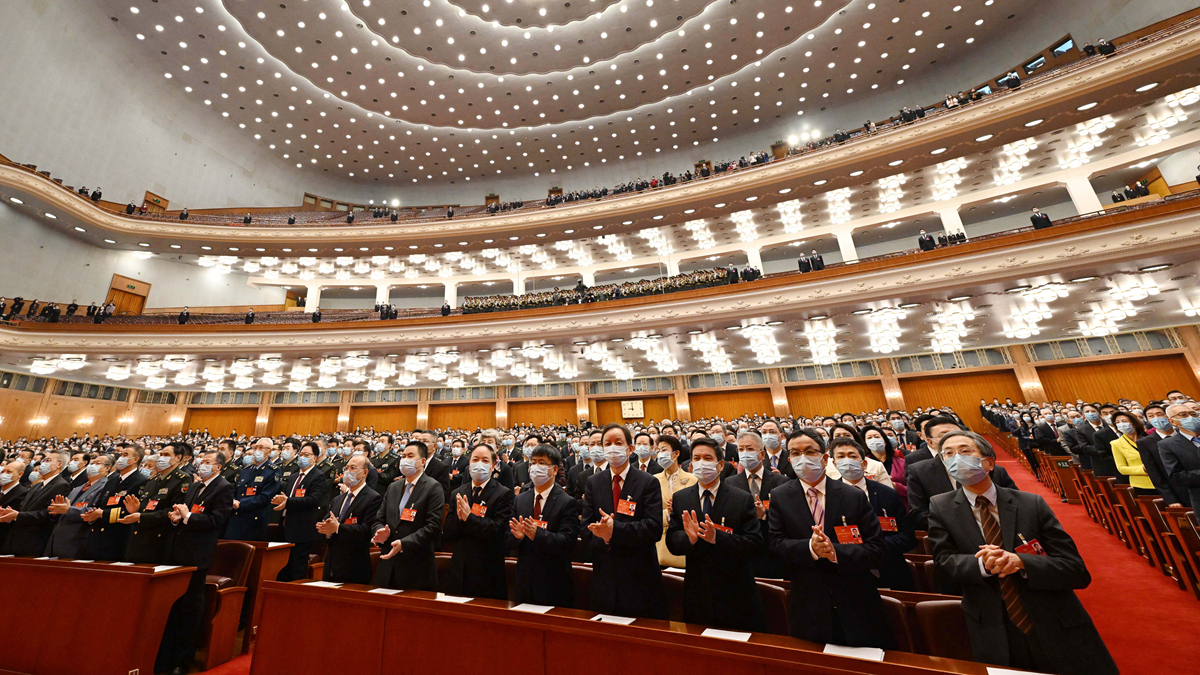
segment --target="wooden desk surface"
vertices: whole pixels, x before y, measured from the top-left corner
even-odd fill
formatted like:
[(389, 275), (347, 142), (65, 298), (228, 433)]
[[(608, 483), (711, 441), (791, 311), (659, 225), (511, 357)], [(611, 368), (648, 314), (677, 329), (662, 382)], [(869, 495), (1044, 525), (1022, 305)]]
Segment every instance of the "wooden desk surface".
[[(987, 674), (984, 664), (898, 652), (886, 652), (883, 663), (823, 653), (823, 645), (783, 636), (753, 633), (747, 642), (703, 636), (704, 626), (638, 618), (630, 626), (593, 621), (595, 612), (556, 607), (543, 614), (512, 610), (513, 603), (478, 598), (464, 604), (436, 600), (438, 594), (416, 591), (389, 595), (368, 592), (374, 587), (348, 584), (339, 589), (292, 583), (266, 582), (263, 587), (262, 616), (250, 675), (323, 673), (336, 672), (389, 675), (447, 672), (498, 675), (613, 675), (686, 673), (690, 675), (768, 674), (780, 670), (807, 673), (867, 673), (881, 675), (936, 673)], [(302, 643), (297, 641), (297, 617), (313, 617), (315, 630), (304, 630)]]
[[(0, 606), (0, 625), (11, 631), (23, 631), (25, 639), (8, 641), (0, 662), (0, 672), (54, 675), (124, 675), (135, 672), (151, 675), (171, 605), (186, 591), (194, 568), (145, 565), (128, 565), (0, 556), (0, 586), (5, 597)], [(64, 640), (70, 635), (69, 646)]]

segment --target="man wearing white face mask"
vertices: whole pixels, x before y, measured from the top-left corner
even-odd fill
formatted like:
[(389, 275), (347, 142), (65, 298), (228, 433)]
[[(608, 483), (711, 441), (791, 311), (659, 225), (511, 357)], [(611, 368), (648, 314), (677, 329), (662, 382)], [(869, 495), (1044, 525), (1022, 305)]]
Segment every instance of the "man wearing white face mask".
[(183, 502), (194, 479), (192, 475), (183, 472), (180, 467), (190, 464), (192, 449), (190, 445), (177, 441), (160, 450), (156, 465), (158, 476), (144, 485), (140, 496), (126, 495), (122, 500), (127, 514), (118, 521), (131, 526), (131, 531), (123, 560), (136, 563), (165, 564), (174, 532), (169, 516), (175, 504)]
[(794, 479), (795, 477), (782, 446), (782, 441), (784, 437), (784, 433), (779, 424), (772, 420), (768, 420), (760, 425), (758, 430), (763, 442), (765, 452), (764, 463), (766, 470), (772, 473), (782, 473), (786, 478)]
[[(777, 473), (769, 470), (765, 463), (765, 452), (763, 440), (759, 434), (753, 431), (739, 432), (737, 438), (739, 461), (742, 471), (726, 479), (726, 484), (748, 492), (754, 498), (756, 510), (764, 537), (768, 527), (767, 521), (771, 491), (788, 482), (789, 478), (781, 472)], [(755, 555), (753, 563), (755, 576), (761, 578), (782, 578), (782, 570), (777, 560), (764, 548)], [(785, 461), (791, 471), (790, 462)]]
[(578, 539), (580, 504), (557, 485), (556, 476), (562, 469), (562, 461), (557, 449), (549, 445), (539, 445), (530, 452), (530, 476), (533, 488), (523, 492), (515, 498), (506, 543), (509, 549), (517, 549), (517, 560), (515, 602), (567, 607), (574, 605), (574, 587), (571, 557)]
[(68, 495), (55, 498), (48, 508), (49, 514), (60, 517), (52, 532), (44, 556), (79, 560), (83, 555), (84, 545), (91, 526), (80, 517), (87, 510), (94, 507), (103, 494), (105, 481), (113, 461), (109, 455), (100, 455), (85, 466), (84, 472), (88, 477), (88, 482), (74, 488)]
[(124, 502), (126, 496), (135, 495), (149, 481), (138, 469), (145, 454), (141, 446), (129, 442), (120, 446), (113, 470), (108, 478), (103, 496), (96, 509), (83, 515), (84, 520), (93, 524), (84, 549), (85, 558), (102, 561), (123, 561), (131, 528), (129, 524), (121, 523), (120, 519), (129, 514)]
[(472, 448), (469, 465), (470, 482), (462, 485), (452, 493), (453, 505), (444, 522), (443, 533), (445, 541), (454, 542), (453, 553), (444, 591), (453, 595), (490, 598), (503, 600), (508, 598), (504, 559), (513, 501), (513, 492), (492, 478), (492, 470), (497, 458), (495, 450), (483, 443)]
[(329, 582), (370, 584), (372, 573), (370, 556), (371, 542), (382, 500), (381, 496), (366, 485), (367, 467), (369, 463), (365, 455), (349, 459), (340, 479), (345, 488), (332, 502), (326, 518), (316, 525), (317, 532), (328, 538), (323, 567), (322, 579)]
[(428, 447), (423, 441), (410, 440), (402, 451), (399, 466), (403, 478), (389, 485), (379, 510), (372, 541), (380, 546), (382, 554), (373, 579), (373, 585), (404, 590), (437, 591), (438, 577), (434, 551), (441, 534), (445, 500), (445, 494), (439, 482), (423, 472), (429, 453)]
[(634, 453), (636, 457), (636, 462), (635, 466), (640, 470), (644, 471), (653, 475), (662, 471), (662, 467), (657, 462), (654, 455), (652, 438), (650, 434), (643, 432), (638, 432), (634, 438)]
[(256, 441), (250, 454), (251, 464), (242, 470), (234, 494), (233, 511), (223, 538), (250, 541), (268, 541), (269, 511), (272, 498), (280, 491), (279, 470), (268, 460), (273, 447), (273, 441), (268, 437), (261, 437)]
[(317, 538), (316, 525), (322, 514), (321, 508), (325, 501), (325, 496), (329, 488), (328, 479), (323, 472), (315, 468), (315, 444), (303, 444), (296, 459), (297, 472), (283, 485), (280, 493), (272, 497), (271, 502), (274, 511), (281, 513), (281, 519), (284, 541), (292, 543), (288, 562), (278, 574), (277, 580), (285, 582), (308, 577), (308, 559)]
[(0, 509), (0, 523), (11, 523), (2, 553), (30, 557), (42, 556), (58, 516), (49, 513), (49, 505), (59, 496), (65, 496), (71, 489), (60, 473), (71, 457), (67, 451), (48, 451), (35, 472), (39, 480), (29, 488), (19, 508)]
[(996, 486), (989, 474), (995, 463), (995, 452), (985, 438), (968, 431), (958, 431), (942, 436), (940, 450), (949, 471), (962, 489), (933, 497), (929, 510), (929, 541), (938, 568), (953, 583), (962, 587), (964, 613), (975, 661), (1014, 669), (1081, 675), (1116, 675), (1118, 668), (1073, 589), (1088, 587), (1091, 578), (1074, 544), (1040, 496)]
[(586, 439), (580, 438), (587, 442), (579, 454), (583, 461), (572, 468), (568, 475), (568, 490), (571, 495), (577, 498), (582, 498), (586, 481), (597, 471), (597, 467), (603, 464), (604, 459), (601, 445), (601, 434), (599, 430), (594, 430)]
[(862, 647), (891, 648), (893, 643), (873, 571), (882, 564), (885, 550), (879, 521), (862, 491), (826, 477), (825, 468), (828, 458), (822, 442), (812, 429), (800, 429), (786, 439), (789, 458), (799, 479), (772, 490), (769, 517), (769, 548), (779, 559), (793, 590), (789, 595), (790, 635), (815, 642)]
[[(5, 464), (0, 465), (0, 515), (8, 509), (16, 509), (22, 503), (29, 488), (19, 483), (25, 471), (25, 463), (20, 459), (14, 459)], [(11, 527), (11, 523), (6, 523), (0, 520), (0, 553), (4, 550), (8, 531)]]

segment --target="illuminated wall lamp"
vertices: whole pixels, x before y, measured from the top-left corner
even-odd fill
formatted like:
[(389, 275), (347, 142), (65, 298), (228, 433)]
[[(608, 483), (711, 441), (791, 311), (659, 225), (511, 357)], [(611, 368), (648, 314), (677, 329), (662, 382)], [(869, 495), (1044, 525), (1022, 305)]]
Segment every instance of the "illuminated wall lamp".
[(89, 425), (93, 423), (94, 419), (93, 417), (82, 417), (77, 420), (77, 424), (84, 425)]
[(119, 424), (128, 424), (133, 422), (134, 421), (132, 417), (126, 416), (118, 419)]
[(338, 419), (337, 417), (338, 422), (349, 422), (350, 418), (349, 415), (338, 415)]
[(34, 418), (30, 420), (31, 425), (40, 426), (44, 425), (48, 423), (48, 418), (44, 417)]
[(171, 423), (182, 423), (184, 420), (184, 418), (175, 416), (175, 417), (168, 418)]

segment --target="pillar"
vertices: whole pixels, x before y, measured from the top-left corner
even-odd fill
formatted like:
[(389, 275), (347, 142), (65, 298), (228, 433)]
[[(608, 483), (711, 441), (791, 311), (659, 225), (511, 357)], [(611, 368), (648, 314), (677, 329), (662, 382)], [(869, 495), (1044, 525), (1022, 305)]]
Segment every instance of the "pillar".
[(1196, 326), (1184, 326), (1176, 329), (1177, 332), (1184, 345), (1184, 355), (1190, 366), (1195, 374), (1200, 378), (1200, 335)]
[(591, 417), (590, 412), (589, 398), (587, 393), (588, 383), (576, 381), (572, 383), (575, 388), (577, 415), (580, 423), (585, 421), (589, 421)]
[(673, 377), (674, 383), (675, 419), (681, 422), (686, 422), (691, 421), (690, 403), (686, 386), (686, 376), (678, 375)]
[(311, 313), (315, 311), (319, 305), (321, 296), (321, 286), (317, 284), (311, 284), (306, 286), (307, 290), (304, 311), (308, 313)]
[(771, 391), (775, 415), (778, 418), (785, 418), (791, 415), (790, 407), (785, 386), (784, 386), (781, 369), (777, 368), (772, 368), (767, 370)]
[(965, 229), (956, 207), (943, 210), (936, 211), (941, 221), (943, 229), (947, 235), (954, 234), (961, 232), (965, 233)]
[(445, 302), (449, 305), (451, 309), (457, 308), (457, 282), (444, 282), (445, 294)]
[(902, 393), (899, 381), (891, 367), (890, 359), (884, 358), (875, 360), (880, 374), (881, 385), (884, 391), (888, 409), (899, 410), (906, 410), (907, 408)]
[(680, 269), (679, 260), (674, 257), (670, 256), (666, 258), (667, 276), (675, 276), (680, 274)]
[(267, 433), (271, 407), (275, 392), (271, 391), (262, 391), (260, 397), (260, 403), (256, 415), (256, 422), (254, 432), (254, 436), (262, 436)]
[(1015, 373), (1026, 402), (1043, 402), (1049, 400), (1036, 369), (1028, 359), (1023, 345), (1010, 345), (1008, 349), (1014, 368)]
[(747, 257), (748, 262), (748, 266), (756, 268), (761, 271), (763, 270), (762, 260), (759, 248), (746, 248), (744, 251)]
[(858, 260), (856, 249), (852, 237), (852, 231), (837, 232), (837, 239), (843, 262), (846, 263), (852, 263)]
[(508, 385), (495, 385), (496, 401), (496, 425), (500, 428), (506, 428), (510, 426), (508, 422), (508, 403), (507, 399), (508, 389)]
[(595, 285), (595, 275), (594, 270), (589, 269), (585, 269), (580, 272), (583, 282), (586, 286), (591, 287)]
[(376, 304), (387, 304), (390, 300), (390, 285), (383, 283), (376, 285), (376, 296), (375, 300)]
[(417, 427), (423, 429), (427, 427), (429, 420), (429, 404), (430, 388), (420, 388), (418, 394)]
[(354, 392), (346, 390), (339, 391), (339, 407), (337, 421), (337, 431), (342, 432), (347, 432), (350, 430), (351, 408)]
[(1086, 175), (1079, 175), (1065, 180), (1065, 185), (1078, 214), (1084, 214), (1100, 211), (1104, 208), (1096, 194)]
[(514, 273), (509, 276), (512, 286), (512, 291), (513, 295), (524, 295), (524, 288), (519, 273)]

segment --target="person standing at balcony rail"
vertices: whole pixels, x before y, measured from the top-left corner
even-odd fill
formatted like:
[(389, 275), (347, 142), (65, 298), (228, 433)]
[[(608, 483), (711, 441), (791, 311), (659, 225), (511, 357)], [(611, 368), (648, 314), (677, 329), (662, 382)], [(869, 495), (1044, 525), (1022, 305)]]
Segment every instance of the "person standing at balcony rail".
[(918, 241), (918, 246), (921, 251), (929, 251), (934, 250), (937, 246), (935, 239), (924, 230), (922, 228)]
[(813, 271), (821, 271), (825, 269), (823, 258), (814, 248), (809, 259)]
[(1045, 229), (1052, 226), (1052, 222), (1050, 218), (1036, 208), (1034, 208), (1030, 217), (1030, 221), (1035, 229)]

